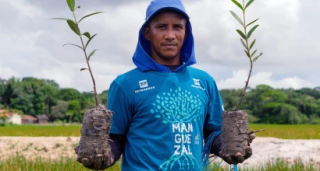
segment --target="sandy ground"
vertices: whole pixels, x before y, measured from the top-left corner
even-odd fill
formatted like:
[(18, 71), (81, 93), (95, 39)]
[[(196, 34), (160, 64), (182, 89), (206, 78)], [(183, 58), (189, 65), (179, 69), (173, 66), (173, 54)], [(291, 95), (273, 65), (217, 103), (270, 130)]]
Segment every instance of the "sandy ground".
[(48, 159), (56, 159), (62, 157), (72, 157), (77, 158), (73, 150), (79, 141), (80, 137), (0, 137), (0, 160), (16, 155), (17, 152), (22, 155), (26, 156), (27, 158), (42, 157)]
[(254, 140), (252, 144), (253, 154), (248, 160), (245, 161), (240, 165), (245, 166), (250, 166), (264, 164), (268, 162), (268, 161), (272, 161), (280, 158), (284, 160), (289, 163), (292, 163), (299, 158), (305, 163), (313, 163), (320, 166), (320, 140), (286, 140), (274, 138), (259, 138), (259, 137)]
[[(252, 144), (253, 152), (252, 157), (247, 160), (239, 166), (255, 166), (260, 164), (264, 164), (271, 160), (276, 160), (274, 159), (280, 158), (284, 159), (287, 163), (293, 163), (297, 158), (301, 158), (305, 163), (311, 162), (320, 165), (320, 140), (285, 140), (274, 138), (263, 138), (257, 137)], [(0, 137), (0, 160), (10, 157), (14, 156), (18, 152), (23, 155), (29, 158), (39, 157), (40, 156), (46, 158), (56, 159), (62, 156), (67, 157), (72, 157), (77, 158), (73, 150), (74, 146), (79, 142), (79, 137)]]

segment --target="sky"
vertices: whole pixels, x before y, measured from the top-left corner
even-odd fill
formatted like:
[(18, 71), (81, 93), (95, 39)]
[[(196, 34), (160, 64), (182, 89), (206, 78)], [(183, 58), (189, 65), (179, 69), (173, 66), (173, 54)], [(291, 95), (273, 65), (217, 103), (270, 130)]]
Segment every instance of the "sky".
[[(54, 80), (63, 88), (75, 88), (81, 91), (89, 91), (93, 90), (90, 74), (86, 71), (80, 72), (80, 68), (86, 67), (85, 57), (80, 49), (72, 46), (61, 46), (66, 43), (80, 44), (80, 40), (69, 28), (66, 21), (50, 20), (55, 17), (68, 18), (73, 18), (65, 0), (0, 0), (0, 78), (5, 79), (13, 77), (34, 77)], [(251, 21), (259, 17), (259, 26), (250, 39), (257, 39), (255, 46), (259, 53), (263, 52), (263, 56), (254, 64), (253, 71), (249, 86), (254, 87), (260, 84), (267, 84), (275, 88), (292, 88), (297, 89), (307, 87), (312, 88), (320, 86), (320, 17), (319, 13), (320, 5), (320, 0), (256, 0), (247, 10), (246, 20)], [(132, 57), (137, 44), (139, 30), (144, 21), (146, 9), (151, 0), (76, 0), (76, 5), (82, 7), (75, 12), (78, 19), (87, 14), (103, 10), (104, 13), (83, 20), (80, 25), (80, 30), (84, 32), (88, 31), (92, 34), (98, 34), (92, 41), (88, 48), (89, 52), (95, 49), (99, 49), (91, 59), (91, 66), (96, 80), (98, 93), (108, 89), (111, 83), (117, 76), (135, 68)], [(249, 60), (245, 55), (240, 41), (240, 37), (235, 30), (243, 28), (231, 15), (230, 10), (240, 15), (240, 9), (228, 0), (182, 0), (185, 7), (191, 19), (195, 41), (195, 50), (197, 62), (194, 66), (207, 72), (215, 79), (219, 89), (243, 88), (250, 68)]]

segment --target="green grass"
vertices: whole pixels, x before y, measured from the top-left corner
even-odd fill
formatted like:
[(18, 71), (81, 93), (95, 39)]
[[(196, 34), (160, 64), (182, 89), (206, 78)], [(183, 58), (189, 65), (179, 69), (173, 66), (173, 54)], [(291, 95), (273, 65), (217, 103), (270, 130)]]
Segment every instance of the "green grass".
[[(40, 158), (33, 160), (28, 160), (24, 157), (18, 154), (16, 156), (6, 160), (0, 162), (0, 170), (11, 171), (61, 171), (90, 171), (79, 163), (73, 159), (69, 158), (61, 158), (58, 160), (47, 160)], [(296, 160), (292, 165), (288, 163), (283, 160), (278, 159), (277, 161), (267, 163), (266, 165), (260, 166), (253, 168), (254, 167), (248, 168), (239, 168), (238, 171), (258, 171), (256, 170), (263, 171), (316, 171), (320, 169), (319, 165), (308, 163), (310, 164), (303, 164), (300, 160)], [(120, 171), (121, 163), (117, 162), (114, 166), (105, 171)], [(229, 171), (229, 167), (219, 167), (213, 171)]]
[(65, 136), (65, 137), (72, 136), (76, 136), (76, 137), (80, 136), (81, 125), (54, 125), (16, 125), (12, 126), (8, 126), (0, 127), (0, 136), (31, 136), (35, 137), (44, 136), (48, 137)]
[[(284, 160), (279, 159), (275, 160), (275, 161), (267, 163), (267, 164), (255, 167), (238, 167), (238, 170), (241, 171), (319, 171), (320, 167), (320, 165), (318, 164), (310, 163), (306, 164), (301, 161), (302, 160), (297, 160), (297, 161), (291, 164), (284, 161)], [(215, 171), (230, 171), (229, 166), (224, 166), (226, 167), (220, 167), (213, 170)]]
[[(34, 160), (28, 160), (24, 157), (18, 154), (16, 156), (6, 160), (2, 161), (0, 161), (0, 170), (7, 171), (90, 171), (90, 170), (86, 168), (80, 163), (71, 158), (61, 158), (57, 160), (48, 160), (41, 158), (37, 158)], [(115, 165), (105, 171), (120, 171), (120, 169), (121, 165), (118, 161)]]
[[(320, 125), (282, 125), (260, 124), (249, 124), (249, 130), (254, 130), (265, 129), (265, 131), (255, 134), (259, 137), (273, 137), (285, 139), (320, 139)], [(50, 125), (46, 126), (42, 125), (22, 125), (20, 126), (8, 126), (0, 127), (0, 136), (45, 136), (49, 137), (60, 136), (80, 136), (81, 125), (74, 125), (66, 126), (68, 125), (62, 126), (63, 125), (58, 126), (54, 126)]]
[(259, 137), (273, 137), (285, 139), (320, 139), (320, 125), (281, 125), (261, 124), (250, 124), (249, 126), (249, 130), (254, 130), (265, 129), (265, 131), (257, 133), (255, 134)]

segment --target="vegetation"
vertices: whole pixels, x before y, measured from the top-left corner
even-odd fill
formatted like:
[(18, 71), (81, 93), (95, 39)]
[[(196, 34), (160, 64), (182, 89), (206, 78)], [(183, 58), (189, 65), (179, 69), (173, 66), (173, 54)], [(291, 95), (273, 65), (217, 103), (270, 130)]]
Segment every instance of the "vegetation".
[[(15, 171), (19, 170), (26, 171), (57, 171), (61, 170), (66, 171), (75, 171), (73, 170), (82, 171), (90, 171), (90, 170), (79, 164), (75, 159), (71, 158), (67, 158), (61, 157), (60, 159), (56, 160), (47, 160), (39, 157), (34, 160), (27, 160), (26, 157), (22, 156), (23, 155), (16, 154), (16, 156), (6, 160), (2, 161), (0, 159), (0, 170), (11, 171)], [(120, 171), (121, 164), (118, 162), (112, 167), (106, 170), (107, 171)]]
[[(67, 137), (72, 136), (79, 137), (80, 135), (81, 125), (61, 125), (51, 126), (53, 125), (48, 126), (38, 125), (22, 125), (20, 126), (12, 126), (0, 127), (0, 136), (28, 136), (37, 137), (41, 136), (52, 137), (60, 136)], [(256, 135), (260, 137), (274, 137), (284, 139), (320, 139), (320, 129), (319, 125), (283, 125), (261, 124), (249, 124), (249, 130), (256, 130), (263, 129), (267, 130)]]
[[(0, 79), (0, 108), (15, 109), (22, 111), (21, 113), (27, 114), (33, 116), (41, 114), (47, 114), (50, 122), (58, 121), (65, 122), (82, 122), (83, 113), (84, 113), (86, 109), (95, 107), (95, 98), (93, 93), (89, 92), (80, 92), (73, 88), (59, 88), (59, 85), (55, 81), (51, 80), (39, 79), (31, 77), (26, 77), (21, 79), (15, 78), (11, 78), (7, 80)], [(98, 95), (99, 101), (106, 105), (107, 94), (107, 90)]]
[[(241, 167), (237, 169), (240, 171), (258, 171), (256, 170), (263, 171), (317, 171), (319, 168), (320, 170), (320, 165), (316, 163), (305, 163), (301, 160), (300, 159), (296, 159), (293, 163), (290, 163), (286, 161), (283, 159), (278, 158), (278, 159), (271, 161), (264, 165), (260, 165), (256, 167)], [(216, 169), (213, 170), (215, 171), (230, 171), (229, 167), (227, 166), (225, 167), (220, 167)], [(216, 163), (213, 165), (217, 165)]]
[(239, 100), (238, 104), (234, 110), (239, 110), (242, 103), (242, 101), (246, 93), (251, 75), (252, 73), (253, 63), (259, 59), (259, 57), (261, 57), (263, 53), (260, 53), (260, 55), (256, 55), (257, 49), (253, 51), (253, 48), (255, 44), (256, 40), (256, 39), (250, 43), (249, 39), (254, 31), (260, 26), (258, 25), (253, 26), (249, 31), (249, 26), (254, 24), (259, 19), (254, 20), (250, 22), (246, 23), (246, 10), (254, 1), (255, 0), (250, 0), (247, 2), (244, 1), (246, 0), (242, 0), (242, 4), (241, 4), (236, 0), (231, 0), (234, 4), (240, 8), (242, 12), (242, 20), (235, 12), (231, 11), (230, 11), (233, 16), (239, 23), (243, 28), (243, 31), (242, 31), (238, 29), (236, 30), (240, 36), (240, 41), (244, 48), (244, 51), (250, 62), (250, 69), (248, 77), (246, 81), (244, 82), (246, 83), (242, 93)]
[[(92, 70), (89, 62), (91, 58), (95, 53), (98, 49), (93, 50), (89, 55), (87, 51), (88, 46), (93, 39), (97, 34), (92, 35), (88, 32), (86, 32), (82, 33), (80, 30), (79, 25), (81, 21), (89, 17), (102, 13), (103, 12), (97, 12), (89, 14), (84, 16), (79, 20), (77, 20), (75, 13), (76, 10), (81, 8), (81, 6), (76, 7), (75, 2), (75, 0), (68, 0), (66, 1), (73, 15), (73, 19), (61, 18), (54, 18), (52, 19), (61, 20), (65, 20), (71, 30), (72, 31), (80, 38), (81, 44), (81, 45), (74, 44), (70, 43), (64, 44), (67, 45), (71, 45), (79, 48), (83, 51), (87, 66), (87, 68), (81, 68), (80, 71), (88, 70), (90, 74), (92, 80), (93, 86), (94, 98), (96, 107), (98, 107), (99, 103), (97, 90), (96, 89), (96, 85)], [(86, 37), (88, 42), (84, 42), (84, 37)]]
[[(71, 158), (61, 158), (57, 160), (48, 160), (40, 158), (33, 160), (28, 160), (24, 157), (18, 154), (16, 156), (6, 160), (2, 161), (0, 159), (0, 170), (13, 171), (19, 170), (30, 171), (44, 171), (42, 170), (51, 171), (62, 170), (67, 171), (71, 171), (75, 170), (80, 171), (90, 171), (83, 166), (78, 164), (78, 162)], [(243, 168), (239, 168), (239, 171), (253, 171), (257, 170), (262, 171), (303, 171), (314, 171), (318, 170), (320, 166), (316, 164), (310, 163), (304, 163), (299, 160), (295, 160), (295, 162), (291, 164), (281, 159), (279, 159), (270, 162), (265, 165), (254, 167), (249, 168), (247, 167)], [(121, 166), (121, 162), (119, 161), (112, 167), (105, 171), (120, 171)], [(220, 167), (215, 169), (215, 171), (228, 171), (231, 170), (227, 167)]]
[[(26, 77), (21, 79), (15, 78), (11, 78), (7, 80), (0, 79), (0, 108), (14, 109), (22, 113), (34, 116), (40, 114), (46, 114), (50, 117), (50, 122), (58, 121), (65, 122), (82, 122), (83, 115), (86, 109), (95, 107), (95, 101), (94, 94), (90, 92), (80, 92), (73, 88), (60, 88), (58, 84), (52, 80), (39, 79), (31, 77)], [(320, 124), (320, 87), (313, 88), (291, 89), (275, 89), (267, 85), (259, 85), (254, 88), (248, 88), (246, 95), (242, 103), (242, 109), (247, 111), (250, 117), (249, 120), (250, 123), (280, 124)], [(231, 89), (229, 90), (220, 90), (221, 95), (226, 109), (233, 109), (237, 106), (239, 97), (242, 93), (243, 89)], [(102, 104), (106, 104), (107, 98), (107, 89), (97, 96)]]

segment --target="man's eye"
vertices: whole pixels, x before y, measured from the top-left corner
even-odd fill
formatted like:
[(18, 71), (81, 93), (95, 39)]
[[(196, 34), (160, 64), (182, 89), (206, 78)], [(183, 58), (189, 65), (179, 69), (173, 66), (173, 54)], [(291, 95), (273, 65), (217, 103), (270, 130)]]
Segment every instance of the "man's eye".
[(163, 25), (158, 26), (159, 29), (164, 29), (166, 27)]

